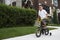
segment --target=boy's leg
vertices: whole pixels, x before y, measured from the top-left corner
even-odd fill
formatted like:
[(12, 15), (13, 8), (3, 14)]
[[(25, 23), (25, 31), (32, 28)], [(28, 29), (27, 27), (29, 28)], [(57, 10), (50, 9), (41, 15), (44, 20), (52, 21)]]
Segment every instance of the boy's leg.
[(42, 20), (42, 28), (45, 29), (46, 27), (46, 20)]

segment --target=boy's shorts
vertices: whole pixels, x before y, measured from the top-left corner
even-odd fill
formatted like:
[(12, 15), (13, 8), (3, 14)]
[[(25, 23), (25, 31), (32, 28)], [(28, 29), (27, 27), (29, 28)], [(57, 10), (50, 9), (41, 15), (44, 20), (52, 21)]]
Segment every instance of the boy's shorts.
[(46, 29), (47, 27), (42, 26), (43, 25), (47, 25), (47, 19), (43, 19), (41, 22), (41, 26), (42, 29)]
[(47, 19), (43, 19), (41, 22), (42, 26), (43, 25), (48, 23)]

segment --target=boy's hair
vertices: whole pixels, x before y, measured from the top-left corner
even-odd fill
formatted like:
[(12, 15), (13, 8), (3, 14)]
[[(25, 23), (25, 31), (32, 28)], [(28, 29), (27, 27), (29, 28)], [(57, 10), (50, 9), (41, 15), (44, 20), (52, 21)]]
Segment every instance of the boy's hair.
[(39, 2), (38, 6), (42, 6), (42, 7), (44, 6), (40, 3)]

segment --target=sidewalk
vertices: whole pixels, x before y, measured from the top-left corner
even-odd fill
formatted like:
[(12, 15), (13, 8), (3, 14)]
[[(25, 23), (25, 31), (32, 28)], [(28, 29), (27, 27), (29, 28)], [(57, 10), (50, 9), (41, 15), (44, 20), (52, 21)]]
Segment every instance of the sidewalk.
[(45, 35), (40, 35), (42, 36), (38, 38), (35, 36), (35, 32), (34, 34), (31, 34), (23, 36), (16, 37), (12, 38), (4, 39), (2, 40), (60, 40), (60, 27), (56, 27), (50, 26), (48, 27), (55, 28), (59, 28), (57, 29), (49, 31), (52, 33), (52, 36), (48, 35), (47, 36)]

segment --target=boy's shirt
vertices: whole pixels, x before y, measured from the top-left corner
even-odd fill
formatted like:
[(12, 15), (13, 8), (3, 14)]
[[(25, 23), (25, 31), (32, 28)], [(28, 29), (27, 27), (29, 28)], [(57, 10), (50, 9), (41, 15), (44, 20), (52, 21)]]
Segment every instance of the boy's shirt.
[(38, 14), (41, 18), (42, 19), (43, 19), (47, 18), (46, 14), (48, 13), (43, 9), (43, 10), (40, 11), (39, 9)]

